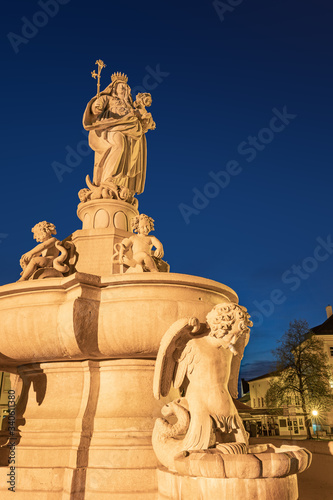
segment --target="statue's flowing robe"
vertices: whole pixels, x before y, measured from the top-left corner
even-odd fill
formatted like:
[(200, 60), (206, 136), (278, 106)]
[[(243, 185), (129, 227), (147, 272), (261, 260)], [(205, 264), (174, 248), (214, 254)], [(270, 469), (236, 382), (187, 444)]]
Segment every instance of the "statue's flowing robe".
[[(140, 120), (133, 114), (134, 110), (127, 102), (127, 109), (120, 106), (121, 100), (102, 92), (103, 99), (106, 105), (102, 113), (97, 116), (92, 112), (97, 96), (92, 99), (88, 104), (83, 117), (83, 127), (89, 131), (89, 145), (95, 152), (95, 158), (93, 183), (98, 186), (104, 182), (112, 180), (115, 184), (126, 187), (140, 195), (144, 189), (146, 175), (147, 153), (146, 138)], [(118, 134), (116, 147), (113, 139)], [(123, 138), (119, 141), (119, 133)]]

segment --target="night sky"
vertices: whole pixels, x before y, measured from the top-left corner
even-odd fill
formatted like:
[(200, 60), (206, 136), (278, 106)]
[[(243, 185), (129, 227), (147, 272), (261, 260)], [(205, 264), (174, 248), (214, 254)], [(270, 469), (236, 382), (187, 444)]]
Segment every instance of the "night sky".
[(139, 210), (155, 219), (155, 235), (164, 243), (165, 255), (172, 272), (204, 276), (232, 287), (253, 316), (252, 336), (242, 363), (241, 377), (252, 378), (271, 370), (272, 350), (292, 319), (306, 319), (312, 327), (326, 320), (325, 306), (333, 301), (332, 154), (332, 40), (333, 6), (327, 1), (254, 0), (198, 1), (106, 1), (82, 2), (78, 0), (14, 1), (3, 4), (1, 17), (2, 49), (2, 171), (0, 245), (1, 284), (16, 281), (20, 274), (19, 257), (35, 245), (30, 228), (44, 219), (56, 225), (61, 240), (82, 226), (76, 212), (79, 190), (85, 187), (85, 176), (93, 172), (93, 153), (87, 151), (87, 137), (82, 126), (82, 115), (87, 103), (96, 93), (96, 82), (91, 76), (96, 59), (103, 59), (107, 66), (102, 73), (101, 88), (107, 87), (114, 71), (126, 72), (134, 94), (147, 90), (153, 96), (152, 113), (158, 128), (148, 132), (148, 166), (145, 192), (139, 197)]

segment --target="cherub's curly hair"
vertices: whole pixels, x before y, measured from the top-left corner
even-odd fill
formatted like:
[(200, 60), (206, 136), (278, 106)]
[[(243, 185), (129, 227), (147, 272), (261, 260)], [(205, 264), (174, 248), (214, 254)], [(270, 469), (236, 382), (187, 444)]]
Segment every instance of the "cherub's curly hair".
[(37, 239), (36, 236), (43, 236), (47, 234), (49, 232), (54, 235), (57, 234), (55, 225), (46, 221), (43, 221), (38, 223), (30, 230), (32, 231), (34, 235), (34, 239)]
[(215, 337), (220, 338), (228, 334), (235, 322), (239, 321), (239, 328), (242, 334), (247, 332), (253, 324), (248, 313), (246, 308), (234, 303), (219, 303), (206, 316), (207, 323), (211, 330), (211, 335)]
[(149, 224), (150, 229), (148, 230), (150, 231), (154, 231), (154, 219), (144, 214), (140, 214), (140, 215), (135, 217), (131, 219), (131, 224), (133, 231), (134, 232), (138, 232), (139, 224), (140, 220), (142, 219), (146, 219)]

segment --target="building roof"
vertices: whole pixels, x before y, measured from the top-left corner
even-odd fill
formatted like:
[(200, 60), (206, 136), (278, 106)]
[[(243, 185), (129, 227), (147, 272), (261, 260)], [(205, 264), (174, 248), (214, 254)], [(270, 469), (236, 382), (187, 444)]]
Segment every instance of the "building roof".
[(333, 315), (331, 315), (326, 321), (319, 325), (311, 328), (312, 331), (317, 335), (333, 335)]
[[(314, 334), (319, 335), (333, 335), (333, 315), (332, 315), (321, 324), (310, 329)], [(249, 380), (246, 382), (252, 382), (258, 380), (276, 376), (280, 375), (280, 371), (272, 371), (274, 372), (267, 373), (255, 378)]]
[(242, 397), (238, 398), (238, 402), (239, 401), (242, 403), (247, 404), (250, 400), (250, 392), (245, 393)]
[(241, 402), (241, 401), (234, 399), (233, 400), (233, 401), (238, 412), (243, 413), (249, 413), (253, 411), (252, 407)]
[(280, 371), (279, 370), (275, 370), (277, 371), (270, 372), (257, 377), (252, 379), (248, 380), (248, 382), (252, 382), (260, 379), (264, 379), (270, 377), (278, 376), (280, 373)]

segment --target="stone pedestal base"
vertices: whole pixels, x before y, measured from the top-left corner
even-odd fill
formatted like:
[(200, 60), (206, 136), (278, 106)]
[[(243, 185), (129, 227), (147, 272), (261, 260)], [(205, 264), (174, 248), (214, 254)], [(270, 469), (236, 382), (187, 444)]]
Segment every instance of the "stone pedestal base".
[(112, 257), (114, 253), (114, 245), (129, 237), (133, 234), (131, 226), (131, 219), (138, 215), (138, 211), (130, 204), (120, 200), (100, 199), (80, 203), (78, 207), (78, 216), (83, 222), (82, 229), (74, 232), (72, 236), (72, 241), (75, 245), (77, 256), (76, 270), (83, 273), (108, 276), (121, 272), (119, 264), (112, 263)]
[[(26, 500), (49, 499), (62, 500), (101, 499), (134, 500), (156, 498), (156, 470), (157, 462), (151, 444), (151, 435), (154, 421), (160, 410), (160, 403), (155, 401), (151, 389), (155, 361), (132, 359), (117, 360), (41, 363), (19, 367), (19, 373), (23, 381), (22, 395), (17, 408), (17, 425), (19, 433), (15, 449), (15, 499)], [(0, 499), (14, 498), (8, 488), (8, 447), (2, 445), (1, 452), (0, 483)]]
[[(15, 493), (6, 489), (11, 485), (6, 483), (8, 470), (4, 470), (0, 467), (0, 496), (1, 500), (116, 500), (157, 500), (157, 488), (144, 491), (127, 491), (133, 487), (133, 482), (129, 481), (125, 472), (121, 470), (118, 471), (118, 484), (122, 483), (121, 490), (113, 490), (114, 486), (114, 474), (110, 474), (107, 470), (89, 468), (81, 471), (79, 476), (80, 481), (75, 482), (78, 478), (78, 474), (72, 469), (40, 468), (42, 469), (22, 468), (16, 469), (17, 477)], [(151, 480), (150, 474), (148, 477), (142, 472), (132, 476), (135, 483), (144, 485)], [(85, 483), (85, 487), (81, 486)]]
[(257, 479), (223, 478), (212, 478), (181, 476), (170, 472), (165, 469), (160, 468), (157, 472), (158, 482), (158, 500), (201, 500), (205, 499), (224, 500), (238, 499), (245, 500), (252, 500), (256, 499), (265, 500), (298, 500), (298, 493), (297, 478), (296, 474), (281, 478), (261, 478)]

